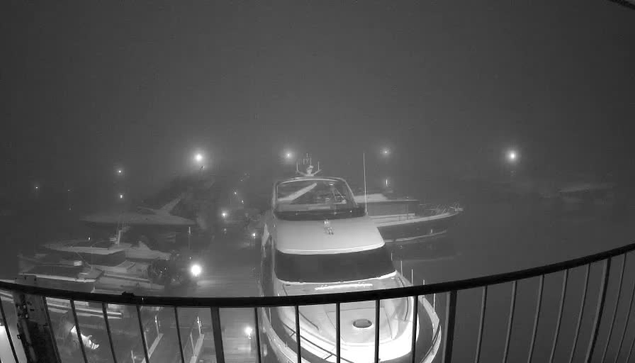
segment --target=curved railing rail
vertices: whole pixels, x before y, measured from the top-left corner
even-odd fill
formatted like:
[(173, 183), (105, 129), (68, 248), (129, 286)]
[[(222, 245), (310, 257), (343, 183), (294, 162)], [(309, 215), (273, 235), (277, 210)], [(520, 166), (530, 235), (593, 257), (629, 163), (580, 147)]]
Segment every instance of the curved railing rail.
[(238, 308), (307, 305), (315, 305), (341, 303), (348, 303), (381, 299), (387, 299), (429, 295), (476, 288), (532, 278), (579, 267), (622, 255), (635, 250), (635, 243), (605, 251), (561, 262), (510, 272), (453, 281), (389, 289), (367, 291), (293, 296), (233, 297), (195, 297), (141, 296), (125, 293), (121, 295), (79, 292), (25, 285), (0, 281), (0, 290), (5, 290), (56, 298), (100, 302), (112, 304), (127, 304), (160, 306), (183, 307), (213, 306), (221, 308)]
[[(375, 321), (379, 322), (381, 301), (389, 299), (412, 299), (416, 318), (419, 299), (432, 297), (436, 311), (443, 312), (441, 322), (436, 325), (444, 328), (434, 330), (433, 345), (438, 343), (438, 333), (442, 331), (441, 354), (435, 358), (436, 349), (425, 348), (427, 357), (416, 358), (417, 325), (413, 323), (411, 361), (431, 362), (435, 361), (450, 362), (454, 354), (465, 352), (465, 344), (458, 350), (454, 349), (458, 294), (481, 288), (481, 297), (474, 306), (480, 306), (477, 335), (474, 344), (474, 362), (479, 362), (485, 352), (483, 343), (486, 317), (506, 319), (505, 338), (502, 353), (502, 362), (511, 361), (512, 350), (517, 350), (512, 339), (513, 332), (518, 329), (514, 324), (519, 314), (518, 305), (525, 302), (517, 299), (520, 280), (539, 279), (535, 290), (536, 298), (533, 309), (533, 321), (527, 352), (523, 359), (530, 363), (537, 353), (537, 338), (545, 297), (545, 276), (562, 272), (562, 279), (552, 338), (549, 344), (549, 361), (582, 361), (589, 362), (593, 359), (603, 362), (612, 354), (614, 363), (624, 356), (629, 362), (635, 345), (635, 332), (628, 333), (635, 290), (635, 279), (629, 302), (624, 305), (628, 295), (622, 295), (629, 253), (635, 250), (635, 243), (602, 252), (562, 262), (511, 272), (454, 281), (393, 289), (311, 295), (264, 297), (218, 297), (200, 298), (97, 294), (67, 291), (13, 283), (0, 282), (0, 291), (13, 293), (18, 319), (22, 322), (20, 335), (28, 338), (29, 308), (24, 296), (38, 297), (45, 308), (44, 330), (53, 335), (46, 299), (67, 299), (75, 324), (74, 333), (80, 342), (81, 333), (78, 312), (90, 314), (76, 307), (75, 302), (92, 302), (100, 304), (104, 319), (113, 359), (117, 361), (109, 322), (108, 304), (135, 306), (143, 343), (142, 360), (149, 363), (152, 352), (159, 348), (146, 341), (148, 329), (152, 329), (152, 324), (142, 323), (142, 307), (172, 307), (178, 333), (179, 329), (179, 309), (209, 307), (216, 362), (225, 362), (224, 340), (220, 314), (221, 309), (251, 309), (256, 332), (262, 331), (260, 324), (267, 308), (290, 306), (295, 310), (295, 332), (300, 331), (300, 307), (316, 305), (335, 305), (336, 337), (335, 347), (324, 360), (339, 362), (346, 360), (340, 356), (341, 305), (349, 303), (375, 302)], [(564, 355), (558, 350), (563, 340), (560, 334), (567, 319), (563, 319), (566, 304), (575, 304), (578, 312), (573, 335), (570, 352)], [(512, 283), (508, 310), (486, 311), (491, 299), (490, 286)], [(567, 301), (570, 271), (584, 267), (584, 285), (580, 299)], [(189, 341), (190, 346), (186, 346), (188, 359), (195, 356), (196, 347), (191, 332), (188, 339), (179, 334), (180, 361), (186, 362), (183, 346)], [(301, 339), (292, 338), (297, 342), (297, 347), (284, 346), (298, 354), (296, 361), (307, 361), (306, 355), (316, 358), (300, 345), (306, 338), (300, 333)], [(257, 362), (261, 361), (264, 342), (258, 332), (253, 339), (248, 335), (255, 346)], [(596, 303), (592, 312), (586, 307), (590, 288), (596, 285), (598, 290)], [(605, 310), (611, 275), (617, 280), (611, 285), (616, 290), (608, 314)], [(375, 328), (375, 362), (380, 360), (380, 343), (379, 324)], [(36, 349), (30, 339), (21, 341), (28, 358)], [(15, 362), (19, 360), (14, 348), (17, 344), (4, 324)], [(592, 279), (592, 265), (601, 263), (602, 268), (598, 279)], [(604, 347), (601, 351), (595, 351), (602, 326)], [(79, 344), (85, 362), (91, 361), (83, 344)], [(197, 316), (198, 330), (196, 337), (203, 336), (200, 320)], [(161, 337), (160, 324), (156, 322), (156, 333), (151, 337)], [(617, 269), (611, 273), (611, 265), (619, 257)], [(444, 304), (436, 304), (438, 294), (444, 296)], [(2, 322), (7, 322), (6, 309), (2, 309)], [(633, 336), (630, 345), (624, 341), (627, 336)], [(136, 362), (134, 350), (129, 361)], [(624, 326), (620, 329), (615, 329), (616, 322)], [(593, 318), (589, 325), (589, 313)], [(584, 360), (578, 359), (583, 352)]]

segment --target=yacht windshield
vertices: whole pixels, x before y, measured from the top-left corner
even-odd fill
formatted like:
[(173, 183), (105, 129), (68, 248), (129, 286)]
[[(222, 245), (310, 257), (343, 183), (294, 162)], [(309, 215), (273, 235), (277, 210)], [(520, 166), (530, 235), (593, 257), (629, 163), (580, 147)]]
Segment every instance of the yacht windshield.
[(358, 252), (335, 254), (323, 254), (309, 255), (289, 254), (278, 252), (275, 258), (275, 271), (278, 279), (290, 282), (307, 282), (311, 283), (353, 281), (375, 278), (389, 274), (395, 271), (387, 251), (384, 247), (376, 249)]
[(307, 180), (294, 180), (282, 182), (276, 185), (274, 210), (279, 217), (285, 219), (289, 219), (324, 218), (326, 214), (331, 218), (336, 218), (355, 217), (363, 215), (363, 209), (357, 205), (351, 192), (347, 184), (341, 180), (331, 179), (311, 179)]

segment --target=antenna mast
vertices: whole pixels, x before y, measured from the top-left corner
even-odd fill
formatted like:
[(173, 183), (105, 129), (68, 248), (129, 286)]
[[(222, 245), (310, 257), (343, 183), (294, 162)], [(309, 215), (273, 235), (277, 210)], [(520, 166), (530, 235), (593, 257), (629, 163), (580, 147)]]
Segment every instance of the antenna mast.
[(365, 213), (367, 213), (367, 192), (366, 173), (365, 153), (364, 151), (363, 154), (363, 173), (364, 193), (364, 199)]

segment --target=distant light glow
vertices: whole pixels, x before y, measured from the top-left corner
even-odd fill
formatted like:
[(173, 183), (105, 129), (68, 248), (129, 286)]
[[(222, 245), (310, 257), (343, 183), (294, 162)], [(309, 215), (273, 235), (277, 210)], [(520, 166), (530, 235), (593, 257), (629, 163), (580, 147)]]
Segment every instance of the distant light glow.
[(250, 338), (251, 338), (253, 332), (253, 328), (249, 326), (248, 326), (246, 327), (245, 327), (244, 331), (246, 335)]
[(193, 277), (197, 277), (201, 275), (202, 271), (202, 267), (198, 264), (193, 264), (190, 268), (190, 273), (191, 273)]
[(233, 195), (237, 195), (237, 191), (232, 192), (235, 194)]
[(33, 188), (35, 188), (35, 190), (39, 190), (39, 186), (37, 185)]
[(389, 156), (390, 154), (390, 149), (388, 148), (383, 148), (381, 152), (383, 156)]
[(255, 238), (256, 238), (257, 235), (256, 232), (252, 232), (252, 237)]
[(119, 194), (119, 199), (123, 199), (124, 198), (124, 194)]
[(518, 152), (514, 150), (509, 150), (507, 154), (507, 158), (509, 162), (515, 162), (517, 161), (519, 157)]
[(221, 214), (222, 218), (226, 218), (228, 214), (226, 211), (222, 211)]
[(205, 159), (203, 154), (200, 152), (196, 152), (193, 158), (196, 163), (201, 164), (204, 160)]
[(122, 175), (123, 173), (123, 169), (117, 169), (117, 174)]

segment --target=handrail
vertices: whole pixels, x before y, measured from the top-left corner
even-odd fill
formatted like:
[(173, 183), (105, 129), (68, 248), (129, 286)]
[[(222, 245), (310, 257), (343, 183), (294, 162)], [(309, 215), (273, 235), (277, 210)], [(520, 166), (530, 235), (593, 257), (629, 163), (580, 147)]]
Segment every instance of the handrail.
[(522, 270), (485, 276), (446, 282), (379, 290), (311, 295), (250, 297), (181, 297), (159, 296), (138, 296), (126, 293), (119, 295), (79, 292), (25, 285), (0, 281), (0, 289), (22, 293), (64, 299), (68, 299), (106, 303), (180, 307), (191, 307), (212, 306), (222, 308), (246, 308), (263, 307), (330, 304), (401, 298), (428, 295), (452, 291), (469, 289), (536, 277), (582, 266), (600, 261), (630, 252), (635, 250), (635, 243), (590, 255), (569, 260)]

